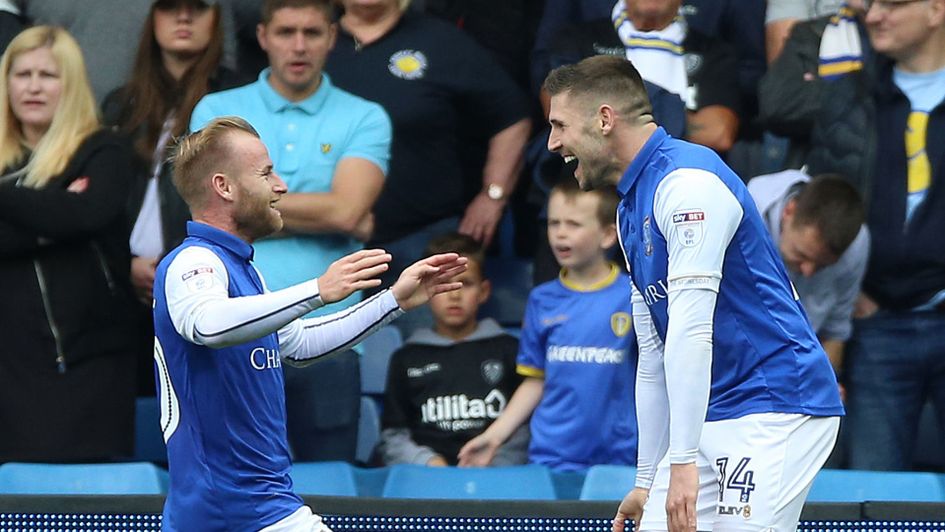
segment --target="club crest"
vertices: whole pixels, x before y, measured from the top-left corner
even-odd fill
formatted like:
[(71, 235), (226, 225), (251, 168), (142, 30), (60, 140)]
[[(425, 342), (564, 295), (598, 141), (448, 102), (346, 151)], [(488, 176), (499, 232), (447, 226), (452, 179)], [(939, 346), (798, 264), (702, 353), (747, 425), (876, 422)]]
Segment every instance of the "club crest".
[(644, 247), (644, 252), (646, 256), (651, 256), (653, 253), (653, 243), (651, 221), (650, 217), (646, 216), (643, 221), (642, 232), (643, 241)]
[(632, 327), (632, 318), (627, 312), (617, 312), (612, 315), (610, 322), (612, 330), (617, 337), (622, 337), (628, 334)]
[(482, 375), (486, 382), (491, 385), (494, 385), (500, 381), (503, 376), (504, 370), (501, 362), (490, 359), (482, 363), (481, 368)]
[(413, 50), (402, 50), (393, 54), (390, 58), (388, 68), (393, 75), (406, 80), (413, 80), (422, 78), (425, 74), (428, 65), (428, 61), (425, 55), (421, 52)]

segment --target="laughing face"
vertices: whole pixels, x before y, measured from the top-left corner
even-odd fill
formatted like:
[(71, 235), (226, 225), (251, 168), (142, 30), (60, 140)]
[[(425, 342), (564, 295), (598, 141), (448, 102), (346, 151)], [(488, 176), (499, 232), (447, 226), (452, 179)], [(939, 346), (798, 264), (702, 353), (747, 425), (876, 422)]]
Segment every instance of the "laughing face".
[(591, 190), (613, 183), (611, 176), (613, 169), (608, 158), (605, 139), (600, 129), (595, 127), (596, 120), (587, 108), (574, 100), (568, 93), (561, 93), (551, 97), (549, 116), (551, 128), (547, 146), (549, 150), (562, 156), (567, 163), (577, 162), (574, 175), (583, 190)]

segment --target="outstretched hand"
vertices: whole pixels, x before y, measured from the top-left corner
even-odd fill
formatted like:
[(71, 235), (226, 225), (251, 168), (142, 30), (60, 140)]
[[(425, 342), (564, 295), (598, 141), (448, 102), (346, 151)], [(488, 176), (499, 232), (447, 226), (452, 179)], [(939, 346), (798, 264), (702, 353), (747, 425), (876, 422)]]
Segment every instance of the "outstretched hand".
[(356, 291), (380, 286), (381, 282), (376, 277), (388, 269), (391, 255), (381, 249), (365, 249), (345, 256), (332, 263), (323, 275), (318, 278), (318, 284), (321, 300), (327, 304), (342, 300)]
[(456, 290), (462, 287), (462, 283), (452, 281), (453, 278), (466, 270), (467, 259), (455, 253), (445, 253), (428, 257), (417, 262), (406, 268), (391, 288), (398, 305), (405, 310), (409, 310), (425, 303), (435, 295), (446, 292)]

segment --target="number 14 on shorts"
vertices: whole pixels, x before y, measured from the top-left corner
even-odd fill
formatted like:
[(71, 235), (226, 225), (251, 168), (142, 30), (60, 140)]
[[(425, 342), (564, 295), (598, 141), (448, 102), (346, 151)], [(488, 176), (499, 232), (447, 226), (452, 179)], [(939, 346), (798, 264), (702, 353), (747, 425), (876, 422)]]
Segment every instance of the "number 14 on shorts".
[(756, 489), (753, 481), (754, 475), (754, 471), (747, 469), (751, 458), (745, 457), (740, 459), (728, 475), (728, 467), (730, 463), (730, 457), (720, 457), (716, 461), (719, 473), (718, 479), (719, 489), (719, 502), (723, 502), (725, 489), (734, 490), (739, 493), (739, 503), (748, 503), (752, 492)]

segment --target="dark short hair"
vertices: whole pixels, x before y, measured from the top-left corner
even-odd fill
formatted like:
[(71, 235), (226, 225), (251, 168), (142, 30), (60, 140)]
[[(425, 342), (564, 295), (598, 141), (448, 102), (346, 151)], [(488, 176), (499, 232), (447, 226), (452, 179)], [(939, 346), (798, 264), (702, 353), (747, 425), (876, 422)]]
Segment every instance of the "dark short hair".
[(260, 13), (261, 23), (266, 26), (272, 20), (274, 13), (280, 9), (287, 8), (300, 8), (313, 7), (323, 12), (329, 21), (334, 22), (337, 18), (337, 8), (335, 4), (332, 0), (263, 0)]
[(479, 267), (480, 272), (483, 272), (485, 260), (485, 250), (480, 242), (470, 236), (457, 232), (449, 232), (432, 238), (426, 247), (424, 255), (429, 256), (442, 253), (456, 253), (466, 258), (470, 261), (476, 263)]
[(828, 250), (837, 257), (843, 254), (856, 238), (865, 219), (865, 211), (862, 200), (855, 187), (845, 178), (836, 174), (822, 174), (812, 178), (794, 198), (795, 204), (793, 224), (798, 227), (813, 225), (818, 231)]
[(603, 226), (616, 223), (616, 209), (619, 202), (619, 197), (615, 186), (608, 185), (588, 191), (582, 190), (576, 179), (572, 177), (563, 177), (552, 187), (549, 197), (555, 193), (559, 193), (572, 200), (575, 198), (585, 194), (592, 194), (598, 197), (598, 207), (596, 215), (600, 224)]
[(620, 113), (637, 118), (643, 123), (652, 122), (652, 107), (642, 79), (639, 73), (630, 61), (622, 57), (601, 55), (589, 57), (575, 64), (565, 65), (552, 70), (543, 83), (543, 89), (551, 96), (566, 93), (581, 102), (596, 106), (606, 102)]

